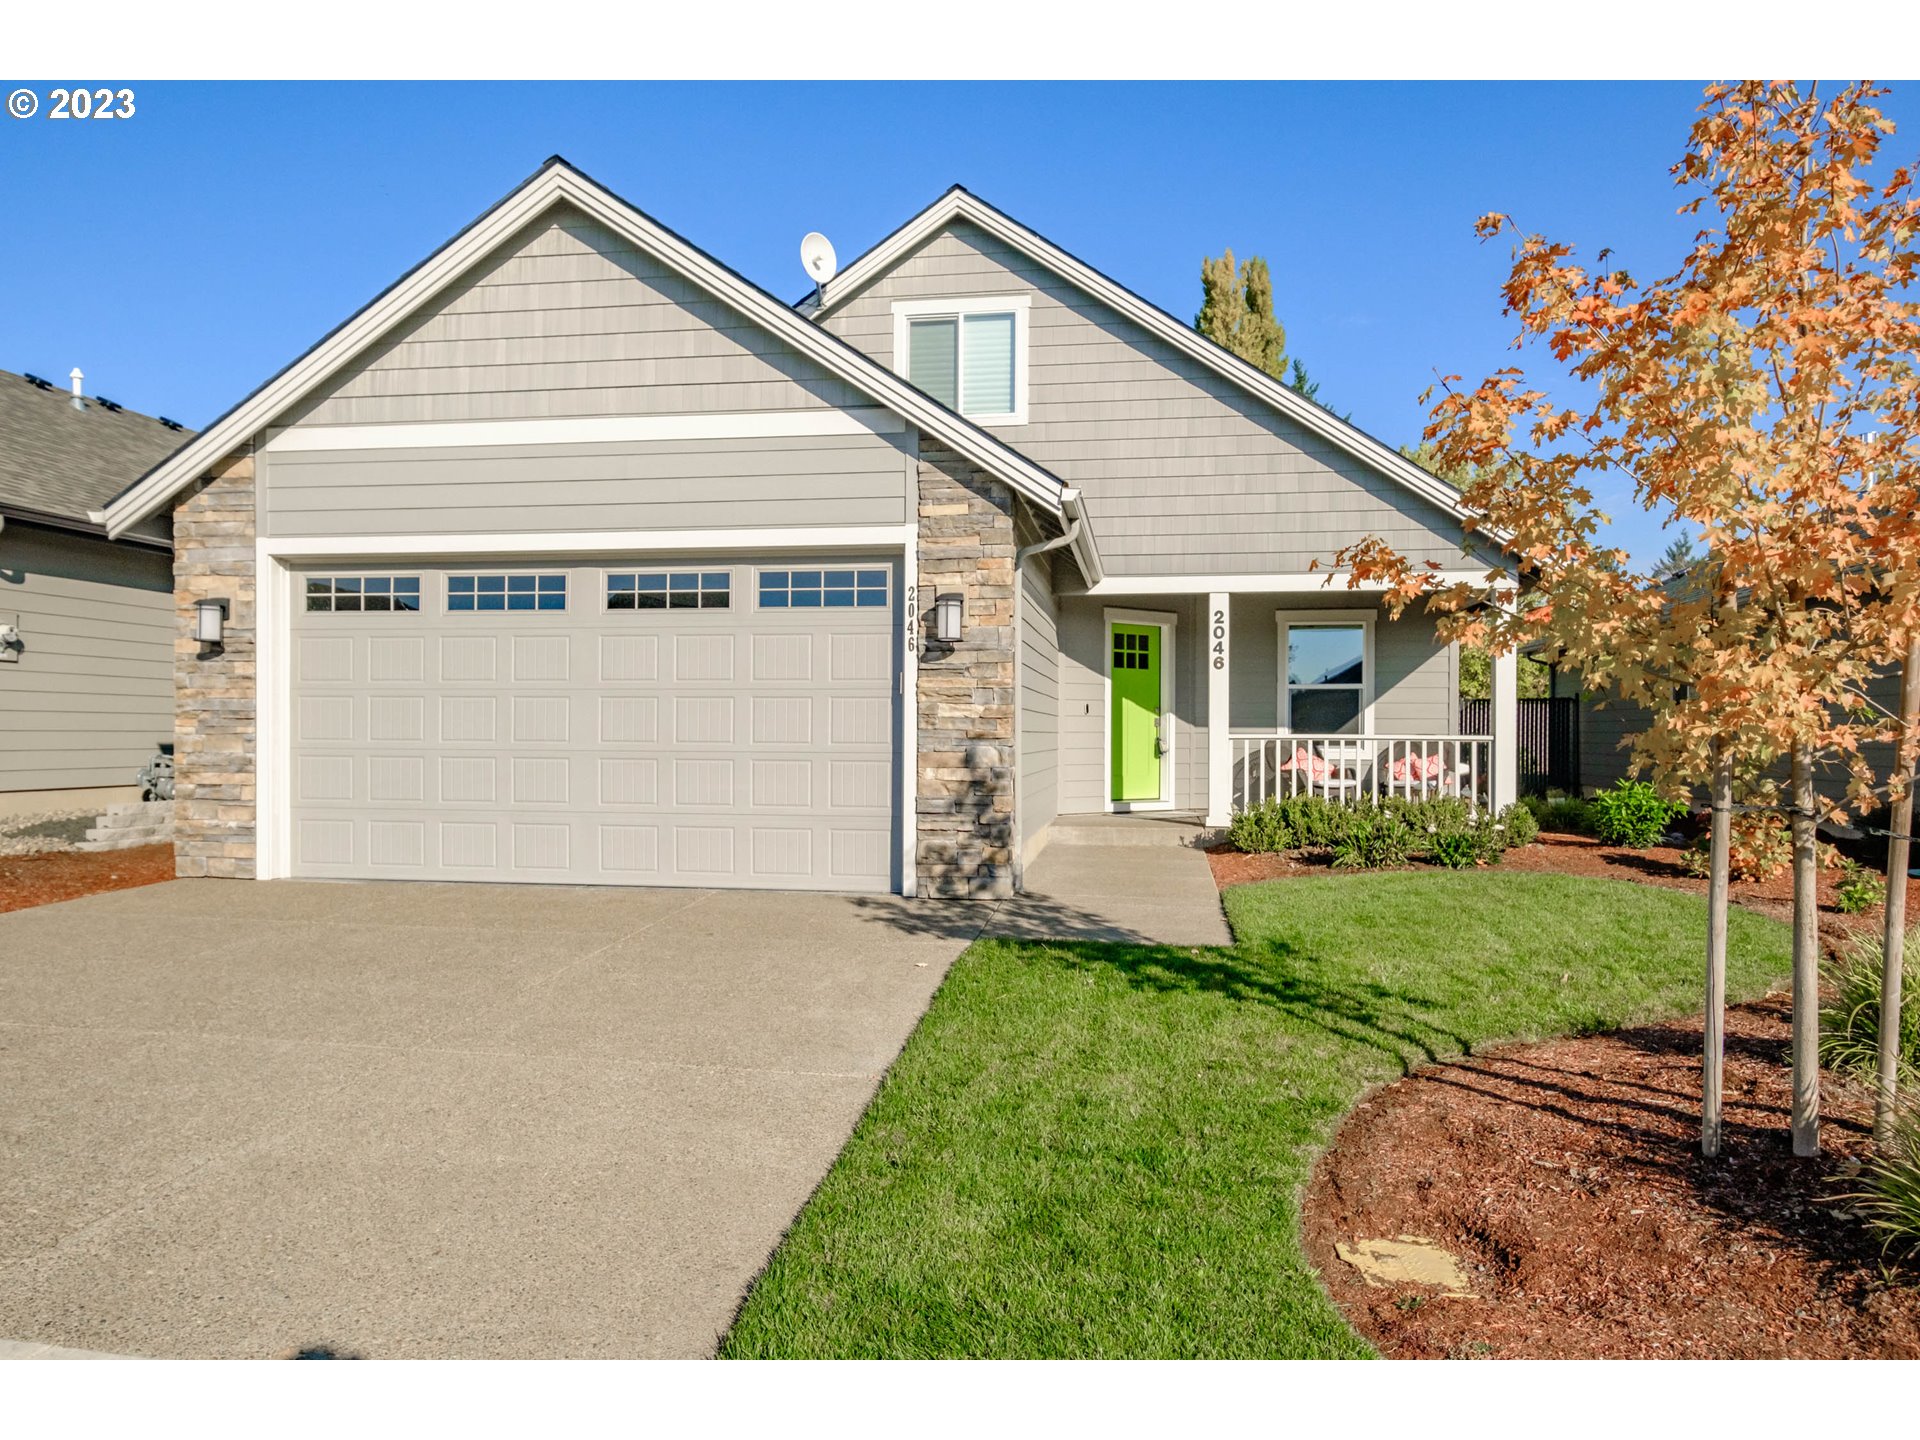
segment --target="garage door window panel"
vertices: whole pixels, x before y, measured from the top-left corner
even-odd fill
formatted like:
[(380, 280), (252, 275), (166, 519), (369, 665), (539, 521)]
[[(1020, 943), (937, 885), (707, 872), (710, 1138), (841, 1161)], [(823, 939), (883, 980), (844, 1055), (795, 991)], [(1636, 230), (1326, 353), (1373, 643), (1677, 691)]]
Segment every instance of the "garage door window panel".
[(763, 609), (806, 609), (883, 608), (888, 603), (889, 573), (885, 567), (765, 570), (758, 573), (759, 606)]
[(416, 576), (309, 576), (305, 580), (306, 611), (319, 613), (418, 612), (420, 608), (420, 578)]
[(677, 609), (725, 610), (731, 608), (731, 573), (724, 571), (668, 571), (664, 572), (610, 572), (606, 577), (606, 610), (613, 611)]
[(447, 576), (447, 609), (451, 612), (559, 612), (567, 609), (567, 576), (563, 573), (543, 574), (457, 574)]

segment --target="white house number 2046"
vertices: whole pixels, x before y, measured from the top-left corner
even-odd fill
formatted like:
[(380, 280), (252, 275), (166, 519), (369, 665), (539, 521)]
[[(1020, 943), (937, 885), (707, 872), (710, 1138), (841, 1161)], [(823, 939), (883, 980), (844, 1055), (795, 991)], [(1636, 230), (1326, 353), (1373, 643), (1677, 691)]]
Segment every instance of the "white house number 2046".
[(1227, 664), (1228, 644), (1227, 616), (1225, 610), (1215, 609), (1212, 615), (1210, 636), (1211, 667), (1216, 670), (1224, 670)]

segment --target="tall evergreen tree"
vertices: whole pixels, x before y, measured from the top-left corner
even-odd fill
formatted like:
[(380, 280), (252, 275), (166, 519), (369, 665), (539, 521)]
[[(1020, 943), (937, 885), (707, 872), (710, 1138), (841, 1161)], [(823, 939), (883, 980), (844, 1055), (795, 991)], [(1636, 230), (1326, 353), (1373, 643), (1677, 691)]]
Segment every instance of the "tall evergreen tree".
[(1668, 545), (1655, 565), (1655, 573), (1662, 576), (1672, 577), (1688, 569), (1700, 558), (1690, 535), (1682, 534)]
[(1202, 268), (1203, 303), (1194, 324), (1201, 334), (1279, 380), (1286, 379), (1285, 330), (1274, 314), (1272, 280), (1265, 260), (1254, 255), (1241, 266), (1229, 248), (1221, 258), (1204, 258)]

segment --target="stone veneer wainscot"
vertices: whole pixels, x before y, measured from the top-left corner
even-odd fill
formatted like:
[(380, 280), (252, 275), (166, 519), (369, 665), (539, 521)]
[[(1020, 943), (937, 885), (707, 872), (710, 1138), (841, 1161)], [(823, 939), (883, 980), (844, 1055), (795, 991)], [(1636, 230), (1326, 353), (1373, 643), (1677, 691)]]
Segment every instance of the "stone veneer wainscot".
[[(924, 625), (917, 694), (916, 866), (920, 895), (1004, 897), (1013, 893), (1014, 727), (1017, 642), (1014, 615), (1015, 537), (1010, 487), (923, 436), (918, 463), (918, 581)], [(933, 638), (935, 597), (957, 591), (964, 597), (962, 640), (949, 646)]]
[[(176, 697), (175, 743), (176, 795), (174, 808), (176, 873), (183, 877), (252, 878), (256, 861), (257, 654), (255, 640), (255, 463), (250, 452), (239, 452), (214, 465), (174, 506), (174, 576), (177, 625), (174, 645)], [(229, 607), (222, 644), (207, 646), (195, 639), (197, 602), (210, 598), (226, 599)]]

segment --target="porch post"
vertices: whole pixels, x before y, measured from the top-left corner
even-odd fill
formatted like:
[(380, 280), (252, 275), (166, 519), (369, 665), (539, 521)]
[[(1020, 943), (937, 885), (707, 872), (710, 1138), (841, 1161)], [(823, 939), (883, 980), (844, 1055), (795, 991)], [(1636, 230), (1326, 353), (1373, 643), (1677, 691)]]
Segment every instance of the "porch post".
[(1230, 663), (1231, 629), (1230, 596), (1227, 592), (1211, 592), (1207, 597), (1204, 631), (1207, 674), (1208, 798), (1206, 825), (1225, 826), (1231, 820), (1232, 788), (1232, 750), (1230, 734)]
[(1517, 749), (1518, 687), (1517, 651), (1511, 650), (1493, 655), (1491, 663), (1492, 757), (1492, 803), (1497, 813), (1517, 801), (1518, 754)]

